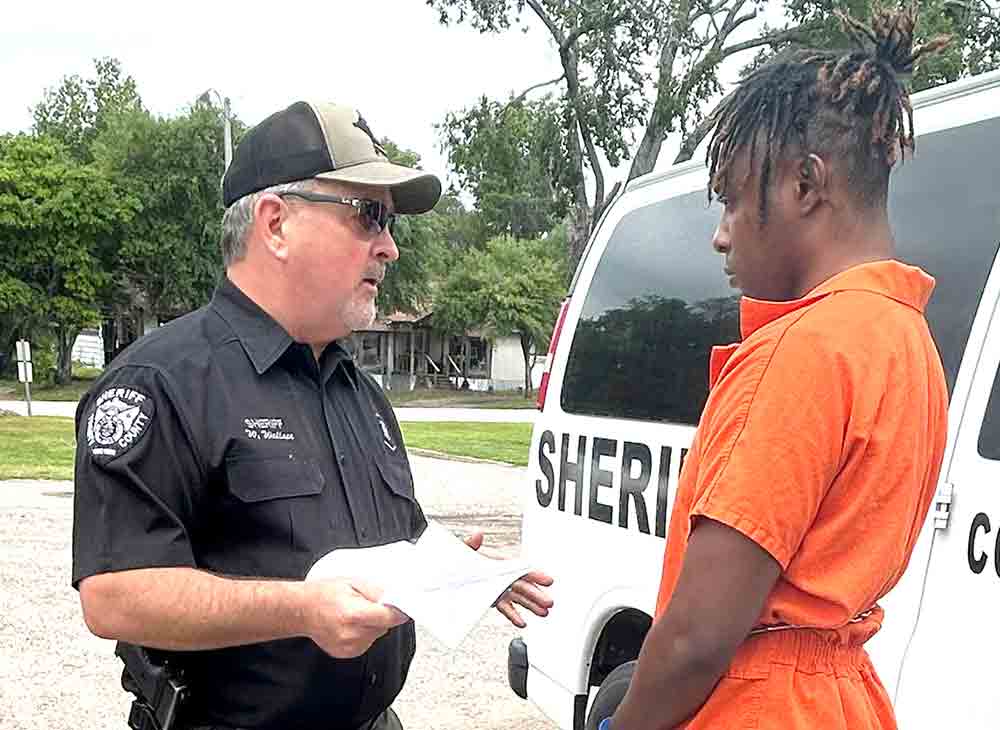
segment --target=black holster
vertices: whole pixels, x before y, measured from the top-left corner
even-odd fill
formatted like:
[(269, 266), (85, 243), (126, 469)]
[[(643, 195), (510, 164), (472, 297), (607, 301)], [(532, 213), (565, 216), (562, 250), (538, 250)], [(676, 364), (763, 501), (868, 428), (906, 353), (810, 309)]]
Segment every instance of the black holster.
[(131, 730), (178, 730), (178, 723), (189, 694), (183, 672), (161, 653), (119, 641), (114, 652), (124, 663), (122, 678), (122, 688), (136, 696), (131, 706), (128, 723)]

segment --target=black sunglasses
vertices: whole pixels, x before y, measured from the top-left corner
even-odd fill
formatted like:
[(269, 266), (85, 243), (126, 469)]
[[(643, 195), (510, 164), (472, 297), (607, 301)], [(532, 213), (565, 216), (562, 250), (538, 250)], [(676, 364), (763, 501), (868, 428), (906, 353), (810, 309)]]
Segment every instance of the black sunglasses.
[(319, 193), (302, 191), (281, 193), (278, 197), (294, 196), (314, 203), (332, 203), (351, 206), (357, 210), (362, 223), (367, 230), (374, 234), (382, 234), (387, 227), (391, 230), (396, 218), (395, 213), (390, 213), (387, 205), (380, 201), (368, 199), (349, 198)]

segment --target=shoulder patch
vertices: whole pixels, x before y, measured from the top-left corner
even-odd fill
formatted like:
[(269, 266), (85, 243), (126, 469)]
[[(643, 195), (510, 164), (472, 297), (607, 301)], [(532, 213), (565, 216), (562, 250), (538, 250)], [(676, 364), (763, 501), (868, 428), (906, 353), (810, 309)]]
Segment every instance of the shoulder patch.
[(155, 402), (145, 393), (133, 387), (114, 387), (105, 390), (97, 397), (91, 406), (87, 421), (87, 438), (89, 450), (92, 456), (101, 463), (106, 463), (131, 449), (147, 431), (155, 413)]

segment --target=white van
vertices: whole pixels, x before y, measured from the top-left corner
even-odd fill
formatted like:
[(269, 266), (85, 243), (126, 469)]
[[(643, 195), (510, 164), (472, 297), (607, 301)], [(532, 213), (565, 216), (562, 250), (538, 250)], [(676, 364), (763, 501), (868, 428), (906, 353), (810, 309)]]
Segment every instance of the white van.
[[(711, 241), (722, 209), (707, 202), (705, 165), (699, 161), (633, 180), (609, 208), (589, 243), (556, 326), (531, 444), (522, 531), (523, 556), (557, 578), (552, 592), (557, 607), (546, 620), (534, 620), (509, 649), (509, 679), (514, 692), (533, 701), (562, 729), (579, 730), (602, 718), (587, 717), (591, 698), (615, 692), (607, 680), (613, 669), (636, 658), (654, 612), (668, 521), (679, 473), (707, 394), (708, 356), (711, 346), (738, 341), (738, 293), (730, 289)], [(1000, 72), (978, 76), (914, 95), (917, 152), (890, 176), (890, 212), (900, 259), (921, 267), (938, 280), (926, 313), (944, 363), (951, 398), (949, 438), (937, 497), (903, 580), (882, 603), (886, 610), (885, 626), (867, 647), (895, 705), (900, 727), (931, 730), (950, 726), (970, 730), (1000, 727), (1000, 687), (993, 671), (1000, 657), (1000, 263), (996, 264), (1000, 230)]]

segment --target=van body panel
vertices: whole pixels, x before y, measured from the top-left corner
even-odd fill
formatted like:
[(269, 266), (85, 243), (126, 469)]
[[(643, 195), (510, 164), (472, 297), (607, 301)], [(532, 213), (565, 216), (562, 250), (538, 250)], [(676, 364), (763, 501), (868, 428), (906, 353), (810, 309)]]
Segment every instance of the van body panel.
[[(1000, 636), (985, 619), (1000, 603), (1000, 487), (993, 498), (972, 476), (996, 471), (991, 483), (1000, 483), (1000, 461), (979, 456), (976, 442), (1000, 357), (1000, 337), (989, 326), (1000, 291), (1000, 267), (995, 256), (1000, 230), (1000, 126), (1000, 71), (914, 95), (917, 150), (892, 177), (890, 206), (901, 258), (937, 275), (939, 285), (927, 312), (949, 376), (949, 432), (940, 493), (955, 485), (950, 526), (936, 531), (933, 506), (901, 582), (882, 600), (887, 622), (867, 646), (882, 680), (898, 707), (900, 727), (936, 729), (945, 723), (975, 730), (1000, 723), (999, 693), (987, 691), (989, 658), (1000, 653)], [(707, 172), (699, 156), (697, 161), (631, 181), (603, 217), (578, 268), (558, 348), (551, 359), (548, 397), (533, 429), (523, 504), (522, 555), (557, 578), (552, 593), (557, 607), (547, 619), (530, 619), (524, 637), (529, 651), (528, 697), (565, 730), (580, 722), (579, 703), (591, 693), (591, 667), (600, 632), (618, 612), (631, 609), (652, 616), (662, 565), (665, 531), (681, 465), (694, 433), (693, 422), (654, 421), (647, 408), (642, 418), (590, 413), (607, 394), (603, 391), (589, 401), (584, 384), (599, 382), (580, 378), (574, 347), (586, 326), (592, 343), (600, 342), (603, 313), (624, 313), (626, 306), (587, 302), (617, 256), (642, 281), (645, 266), (683, 270), (694, 250), (679, 248), (673, 218), (639, 242), (650, 259), (628, 260), (627, 245), (615, 236), (637, 220), (656, 220), (655, 208), (668, 203), (696, 221), (686, 229), (710, 250), (711, 219), (718, 220), (719, 209), (710, 207), (706, 195)], [(983, 700), (957, 716), (954, 703), (938, 717), (926, 707), (937, 702), (931, 688), (944, 673), (954, 693), (976, 692)], [(949, 643), (948, 662), (934, 661), (948, 617), (957, 615), (962, 626), (946, 625), (957, 641)], [(969, 531), (980, 513), (990, 518), (990, 533), (981, 517), (970, 549)], [(672, 359), (655, 359), (648, 369), (670, 371)], [(981, 574), (969, 569), (971, 549), (977, 568), (983, 554), (988, 556)], [(609, 372), (607, 380), (628, 386), (629, 378)], [(622, 359), (618, 365), (635, 368), (636, 362)], [(951, 182), (954, 178), (968, 183), (968, 190)], [(722, 282), (721, 260), (714, 275)], [(1000, 457), (1000, 416), (996, 429)], [(969, 672), (978, 678), (962, 685)], [(704, 194), (704, 209), (695, 203)]]

